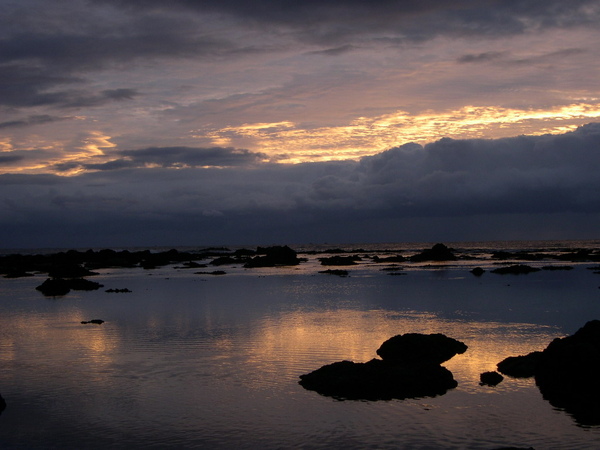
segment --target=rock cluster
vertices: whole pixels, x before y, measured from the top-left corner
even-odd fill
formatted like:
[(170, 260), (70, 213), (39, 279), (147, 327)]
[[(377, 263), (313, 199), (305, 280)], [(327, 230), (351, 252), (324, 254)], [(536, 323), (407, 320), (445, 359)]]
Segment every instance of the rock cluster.
[(299, 383), (306, 389), (315, 391), (323, 395), (330, 396), (340, 399), (365, 400), (381, 400), (429, 397), (446, 394), (447, 390), (455, 388), (457, 384), (451, 372), (439, 364), (458, 354), (464, 353), (468, 348), (464, 343), (440, 334), (432, 334), (428, 335), (412, 333), (394, 337), (384, 342), (376, 352), (382, 359), (373, 359), (365, 363), (357, 363), (350, 361), (341, 361), (326, 365), (308, 374), (301, 375)]

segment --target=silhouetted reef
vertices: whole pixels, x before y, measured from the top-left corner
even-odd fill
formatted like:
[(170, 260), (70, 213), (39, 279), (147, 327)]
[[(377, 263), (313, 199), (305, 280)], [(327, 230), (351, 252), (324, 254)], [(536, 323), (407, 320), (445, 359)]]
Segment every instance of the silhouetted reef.
[(564, 410), (572, 416), (579, 425), (600, 425), (600, 385), (597, 380), (600, 372), (600, 320), (594, 320), (587, 323), (571, 336), (554, 339), (542, 352), (533, 352), (527, 355), (506, 358), (498, 364), (498, 370), (506, 375), (519, 377), (534, 376), (536, 384), (545, 399), (553, 406)]
[(467, 349), (466, 344), (441, 334), (432, 334), (428, 335), (413, 333), (408, 334), (395, 336), (384, 342), (376, 352), (382, 359), (373, 359), (365, 363), (358, 363), (350, 361), (341, 361), (326, 365), (310, 373), (300, 376), (299, 384), (306, 389), (315, 391), (322, 395), (329, 396), (342, 400), (383, 400), (441, 396), (458, 385), (451, 372), (440, 364), (457, 354), (464, 353)]

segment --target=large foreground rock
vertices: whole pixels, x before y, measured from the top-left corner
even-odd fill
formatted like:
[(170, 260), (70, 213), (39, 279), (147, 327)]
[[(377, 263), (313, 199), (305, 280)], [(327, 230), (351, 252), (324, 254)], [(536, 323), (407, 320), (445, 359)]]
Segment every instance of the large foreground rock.
[(600, 320), (594, 320), (587, 323), (573, 335), (553, 340), (542, 352), (533, 352), (527, 355), (507, 358), (498, 364), (498, 370), (507, 375), (524, 377), (535, 376), (536, 384), (545, 399), (552, 405), (557, 408), (563, 409), (568, 413), (581, 425), (600, 425)]
[(573, 335), (552, 341), (544, 351), (535, 371), (535, 377), (536, 383), (542, 394), (553, 406), (564, 409), (572, 415), (579, 424), (590, 425), (600, 425), (600, 321), (595, 320), (588, 323)]
[(300, 383), (304, 388), (315, 391), (321, 394), (341, 399), (358, 400), (378, 400), (401, 399), (423, 397), (431, 397), (444, 394), (450, 389), (456, 388), (457, 384), (451, 372), (440, 365), (424, 363), (403, 365), (390, 363), (377, 359), (364, 363), (357, 363), (350, 361), (336, 362), (322, 367), (308, 374), (300, 376)]
[(373, 359), (365, 363), (357, 363), (350, 361), (342, 361), (326, 365), (308, 374), (300, 376), (300, 384), (308, 390), (313, 390), (321, 394), (341, 399), (383, 400), (412, 398), (441, 395), (457, 386), (452, 373), (439, 364), (455, 355), (466, 351), (467, 346), (461, 342), (440, 334), (427, 335), (411, 333), (396, 336), (384, 342), (377, 351), (382, 359)]

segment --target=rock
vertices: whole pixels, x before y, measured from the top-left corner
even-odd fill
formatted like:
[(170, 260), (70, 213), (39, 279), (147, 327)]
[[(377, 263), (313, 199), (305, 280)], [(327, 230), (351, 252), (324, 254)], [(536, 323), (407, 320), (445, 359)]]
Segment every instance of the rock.
[[(326, 365), (308, 374), (300, 376), (300, 384), (306, 389), (316, 391), (321, 394), (341, 399), (374, 400), (402, 399), (441, 395), (458, 386), (451, 372), (438, 363), (451, 358), (454, 354), (464, 352), (468, 346), (441, 334), (429, 335), (407, 334), (394, 337), (384, 342), (377, 352), (383, 359), (373, 359), (365, 363), (357, 363), (350, 361), (342, 361)], [(442, 347), (438, 352), (433, 349), (437, 346)], [(400, 352), (397, 347), (403, 348)]]
[(401, 262), (405, 262), (406, 258), (405, 257), (400, 255), (396, 255), (396, 256), (383, 257), (375, 256), (373, 258), (373, 262), (378, 263), (386, 263)]
[(430, 249), (423, 250), (421, 253), (411, 256), (410, 259), (412, 262), (435, 261), (452, 261), (457, 260), (457, 258), (450, 249), (443, 244), (439, 243), (436, 244)]
[(300, 383), (304, 388), (318, 392), (322, 395), (331, 396), (339, 399), (360, 400), (378, 400), (401, 399), (423, 397), (431, 397), (444, 394), (449, 390), (454, 388), (458, 385), (450, 371), (436, 364), (422, 364), (400, 365), (387, 362), (378, 359), (374, 359), (366, 363), (357, 363), (349, 361), (343, 361), (326, 365), (308, 374), (300, 376)]
[(562, 409), (572, 416), (579, 425), (589, 426), (600, 425), (600, 384), (598, 380), (600, 373), (600, 320), (594, 320), (587, 323), (571, 336), (555, 339), (541, 352), (533, 352), (527, 355), (507, 358), (498, 364), (498, 370), (505, 374), (513, 376), (535, 376), (535, 382), (544, 398), (554, 407)]
[(34, 274), (21, 270), (16, 270), (7, 272), (4, 276), (4, 278), (15, 278), (30, 277), (34, 276)]
[(482, 273), (485, 273), (485, 270), (480, 267), (473, 268), (470, 272), (474, 275), (478, 277), (484, 274)]
[(99, 319), (93, 319), (89, 321), (81, 321), (81, 324), (97, 324), (99, 325), (104, 323), (106, 321)]
[(339, 266), (356, 265), (357, 261), (361, 261), (361, 258), (357, 256), (341, 256), (335, 255), (337, 256), (318, 258), (322, 265), (335, 266)]
[(265, 256), (257, 256), (247, 261), (244, 265), (245, 268), (267, 267), (284, 266), (298, 265), (300, 262), (296, 252), (288, 246), (276, 246), (272, 247), (262, 248), (260, 246), (257, 250), (257, 253)]
[(500, 274), (517, 274), (515, 275), (523, 274), (527, 274), (533, 272), (537, 272), (542, 269), (532, 267), (527, 265), (511, 265), (513, 266), (504, 267), (491, 270), (491, 273)]
[(68, 284), (70, 288), (74, 290), (78, 290), (87, 291), (96, 290), (104, 286), (99, 283), (88, 280), (82, 278), (76, 279), (68, 280)]
[(544, 397), (555, 407), (564, 409), (581, 425), (600, 425), (600, 385), (597, 380), (600, 374), (600, 320), (595, 320), (587, 323), (573, 335), (553, 340), (543, 352), (535, 371), (535, 378), (537, 386)]
[(346, 270), (342, 270), (338, 269), (336, 270), (329, 269), (324, 271), (321, 271), (317, 272), (320, 273), (334, 275), (342, 277), (347, 277), (349, 274), (350, 273)]
[(131, 293), (132, 291), (127, 288), (117, 289), (112, 288), (107, 290), (104, 292), (111, 293)]
[(58, 278), (49, 278), (40, 285), (36, 287), (36, 290), (39, 290), (43, 295), (48, 296), (61, 296), (65, 295), (69, 293), (71, 289), (69, 284), (66, 280)]
[(62, 264), (54, 266), (49, 272), (48, 275), (53, 278), (81, 278), (87, 276), (97, 275), (97, 273), (89, 270), (85, 268), (78, 264)]
[(480, 384), (482, 385), (495, 386), (501, 382), (503, 381), (504, 377), (497, 372), (493, 371), (489, 372), (485, 372), (481, 374), (480, 375)]
[(241, 261), (230, 256), (221, 256), (211, 261), (209, 264), (215, 266), (239, 264), (240, 262)]
[(517, 378), (526, 378), (534, 376), (539, 361), (542, 354), (542, 352), (536, 351), (526, 355), (509, 357), (497, 364), (497, 367), (500, 372), (506, 375)]
[(377, 354), (385, 361), (400, 363), (414, 363), (427, 362), (439, 364), (450, 359), (457, 354), (462, 354), (469, 348), (463, 343), (439, 333), (426, 335), (417, 333), (409, 333), (407, 334), (394, 336), (383, 343), (377, 351)]

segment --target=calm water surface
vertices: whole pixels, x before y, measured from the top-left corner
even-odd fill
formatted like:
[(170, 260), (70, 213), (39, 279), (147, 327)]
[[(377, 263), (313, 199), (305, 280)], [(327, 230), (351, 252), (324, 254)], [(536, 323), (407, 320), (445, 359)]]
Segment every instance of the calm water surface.
[[(487, 273), (478, 279), (460, 265), (423, 268), (395, 277), (375, 269), (358, 269), (345, 278), (318, 274), (311, 262), (301, 268), (257, 269), (228, 268), (225, 276), (198, 275), (172, 266), (150, 271), (140, 269), (104, 270), (93, 279), (106, 285), (101, 291), (73, 292), (62, 298), (46, 298), (34, 289), (45, 277), (0, 280), (0, 390), (9, 405), (0, 417), (0, 448), (306, 448), (456, 448), (491, 449), (506, 445), (560, 449), (593, 449), (600, 438), (600, 428), (579, 426), (567, 413), (556, 410), (542, 398), (532, 380), (507, 379), (495, 388), (478, 386), (480, 372), (494, 369), (504, 357), (542, 349), (554, 338), (573, 333), (588, 320), (600, 317), (600, 277), (581, 265), (570, 271), (537, 272), (523, 276), (501, 276)], [(388, 337), (405, 332), (443, 333), (467, 343), (469, 350), (446, 363), (460, 385), (442, 397), (377, 402), (339, 401), (302, 389), (297, 376), (338, 360), (366, 361), (376, 356), (375, 351)], [(103, 289), (128, 287), (132, 293), (108, 294)], [(81, 320), (104, 318), (104, 325), (81, 325)]]

